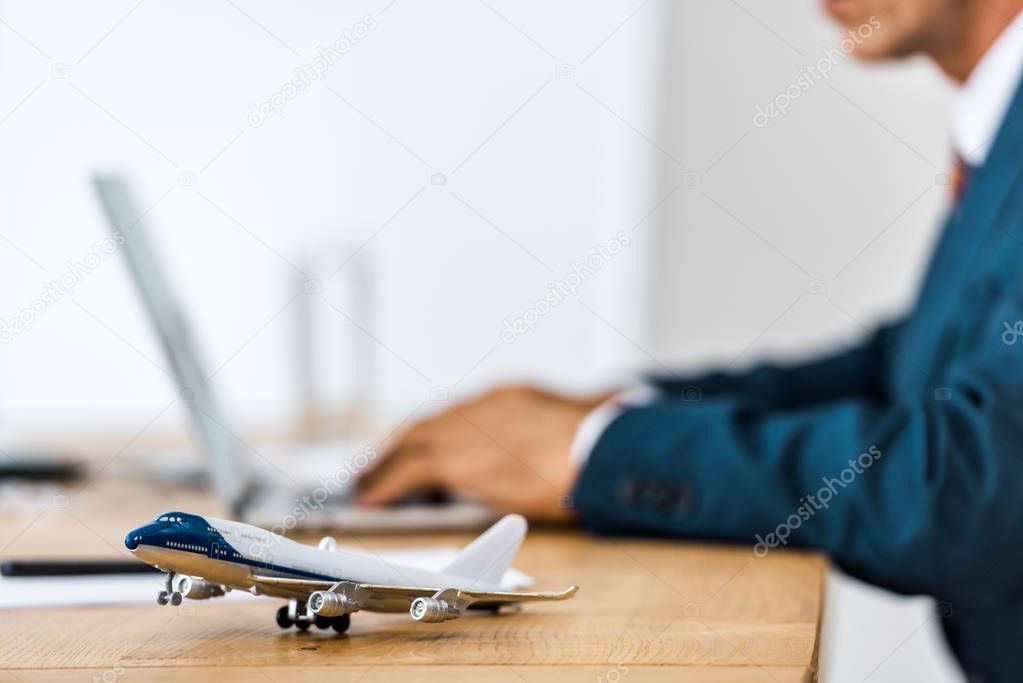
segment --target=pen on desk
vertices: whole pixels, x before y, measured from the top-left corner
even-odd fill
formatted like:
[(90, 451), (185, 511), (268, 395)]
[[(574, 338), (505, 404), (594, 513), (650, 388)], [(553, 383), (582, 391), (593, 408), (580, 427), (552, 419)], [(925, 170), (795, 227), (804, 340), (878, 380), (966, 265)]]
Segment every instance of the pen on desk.
[(20, 559), (18, 560), (6, 560), (0, 563), (0, 576), (11, 577), (81, 576), (96, 575), (153, 573), (160, 572), (156, 568), (144, 563), (133, 560), (108, 560), (74, 559), (61, 560), (47, 559), (42, 560)]
[(43, 456), (20, 454), (18, 458), (9, 457), (0, 463), (0, 480), (51, 481), (71, 481), (81, 478), (85, 470), (84, 464), (78, 462), (65, 460), (49, 459)]

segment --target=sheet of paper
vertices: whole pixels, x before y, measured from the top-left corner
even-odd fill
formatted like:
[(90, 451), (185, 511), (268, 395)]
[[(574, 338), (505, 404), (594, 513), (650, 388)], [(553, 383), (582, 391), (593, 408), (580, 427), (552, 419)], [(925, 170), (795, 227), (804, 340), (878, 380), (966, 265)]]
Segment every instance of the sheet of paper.
[[(130, 604), (156, 604), (156, 595), (164, 586), (165, 577), (161, 574), (117, 575), (70, 577), (0, 577), (0, 608), (52, 608), (66, 606), (80, 606)], [(246, 591), (233, 591), (227, 594), (226, 599), (256, 599)]]

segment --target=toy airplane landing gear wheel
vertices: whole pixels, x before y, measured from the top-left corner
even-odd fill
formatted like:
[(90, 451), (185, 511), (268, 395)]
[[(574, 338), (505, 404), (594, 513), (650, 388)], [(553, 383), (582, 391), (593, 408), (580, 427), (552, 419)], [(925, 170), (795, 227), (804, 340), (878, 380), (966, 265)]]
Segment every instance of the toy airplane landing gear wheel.
[[(160, 605), (166, 605), (170, 603), (174, 605), (179, 605), (181, 601), (181, 594), (175, 590), (173, 584), (176, 573), (172, 571), (168, 571), (165, 577), (165, 589), (157, 593), (157, 603)], [(177, 597), (175, 602), (175, 595)]]
[(288, 614), (288, 606), (283, 606), (276, 612), (276, 622), (281, 629), (288, 629), (292, 627), (294, 623)]
[(337, 633), (343, 633), (347, 631), (350, 625), (350, 615), (346, 614), (341, 616), (333, 618), (331, 625)]
[(314, 618), (314, 623), (317, 628), (324, 630), (331, 628), (333, 619), (317, 615)]

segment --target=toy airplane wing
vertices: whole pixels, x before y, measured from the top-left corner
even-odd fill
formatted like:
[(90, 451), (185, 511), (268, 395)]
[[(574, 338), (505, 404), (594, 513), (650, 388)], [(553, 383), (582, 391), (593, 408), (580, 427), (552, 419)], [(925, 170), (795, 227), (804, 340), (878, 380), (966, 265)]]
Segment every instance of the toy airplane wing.
[(494, 604), (501, 604), (536, 601), (565, 600), (573, 596), (579, 588), (574, 585), (561, 591), (547, 592), (478, 591), (451, 589), (440, 591), (430, 588), (361, 583), (345, 581), (338, 582), (314, 579), (300, 579), (253, 575), (249, 579), (258, 586), (297, 590), (326, 591), (344, 594), (352, 599), (365, 598), (380, 598), (389, 599), (404, 598), (410, 601), (420, 597), (427, 597), (454, 592), (459, 599), (468, 603), (483, 602)]
[(367, 584), (355, 584), (355, 594), (371, 598), (381, 598), (390, 599), (403, 598), (413, 602), (416, 598), (428, 597), (447, 600), (458, 604), (463, 608), (475, 603), (484, 603), (492, 605), (537, 601), (566, 600), (577, 592), (578, 586), (573, 585), (563, 591), (547, 592), (470, 591), (450, 588), (441, 590), (422, 588)]
[(356, 602), (383, 599), (399, 599), (404, 598), (410, 601), (417, 597), (434, 595), (435, 589), (388, 585), (366, 584), (348, 581), (338, 581), (276, 577), (254, 574), (249, 577), (253, 583), (268, 592), (280, 591), (298, 593), (306, 593), (320, 591), (342, 594), (347, 598)]
[(467, 608), (474, 606), (478, 608), (497, 608), (501, 605), (526, 602), (567, 600), (578, 591), (578, 586), (573, 585), (562, 591), (544, 592), (471, 591), (451, 588), (434, 592), (430, 597), (420, 596), (412, 600), (409, 612), (414, 620), (424, 622), (441, 622), (461, 616)]
[(567, 600), (577, 592), (578, 586), (573, 585), (563, 591), (545, 592), (474, 591), (450, 588), (441, 590), (417, 587), (361, 583), (348, 581), (334, 582), (312, 579), (298, 579), (253, 575), (251, 579), (253, 583), (266, 589), (309, 594), (309, 602), (314, 613), (330, 616), (335, 612), (346, 613), (363, 609), (377, 609), (400, 602), (410, 607), (411, 616), (418, 621), (436, 622), (456, 618), (472, 605), (492, 607), (524, 602)]
[(566, 600), (573, 596), (578, 590), (578, 585), (573, 585), (561, 591), (541, 592), (513, 592), (465, 591), (457, 590), (455, 591), (461, 599), (473, 602), (483, 602), (491, 604), (501, 604), (538, 601), (553, 601)]
[(332, 586), (338, 585), (336, 581), (312, 579), (303, 579), (279, 577), (268, 576), (256, 574), (252, 574), (249, 578), (255, 585), (265, 588), (278, 588), (296, 590), (329, 590)]

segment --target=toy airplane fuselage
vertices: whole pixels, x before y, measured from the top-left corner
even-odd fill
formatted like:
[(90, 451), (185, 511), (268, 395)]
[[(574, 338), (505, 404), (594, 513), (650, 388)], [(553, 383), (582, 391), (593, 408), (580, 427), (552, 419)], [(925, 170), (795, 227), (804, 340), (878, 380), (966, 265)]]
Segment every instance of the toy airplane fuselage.
[(415, 621), (438, 622), (459, 617), (469, 608), (498, 609), (502, 604), (567, 599), (578, 589), (574, 586), (555, 593), (510, 592), (499, 590), (502, 576), (519, 549), (526, 532), (526, 521), (519, 515), (507, 515), (467, 546), (441, 572), (389, 562), (371, 553), (337, 549), (332, 539), (324, 538), (318, 547), (305, 545), (249, 524), (172, 511), (126, 535), (125, 546), (138, 558), (168, 573), (166, 590), (159, 593), (157, 602), (179, 604), (183, 598), (206, 599), (223, 595), (226, 590), (241, 589), (257, 594), (289, 599), (289, 604), (278, 611), (277, 622), (283, 629), (294, 625), (304, 630), (311, 624), (343, 632), (348, 627), (351, 613), (362, 610), (385, 612), (408, 611)]

